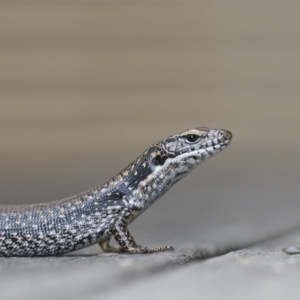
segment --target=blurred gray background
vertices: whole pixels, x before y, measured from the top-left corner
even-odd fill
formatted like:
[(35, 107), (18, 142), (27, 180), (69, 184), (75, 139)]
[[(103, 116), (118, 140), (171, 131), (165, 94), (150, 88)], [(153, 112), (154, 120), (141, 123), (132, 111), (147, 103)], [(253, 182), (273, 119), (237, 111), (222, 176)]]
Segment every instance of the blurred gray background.
[(0, 1), (0, 198), (1, 204), (14, 204), (47, 202), (76, 194), (101, 183), (117, 173), (156, 140), (191, 127), (203, 125), (230, 129), (233, 134), (233, 141), (229, 148), (200, 167), (195, 172), (179, 183), (130, 227), (139, 244), (172, 244), (179, 247), (199, 242), (198, 237), (209, 243), (214, 243), (216, 234), (221, 239), (237, 238), (249, 229), (257, 235), (275, 233), (300, 223), (299, 149), (300, 67), (300, 3), (296, 1), (240, 1), (236, 0), (194, 1), (95, 1), (89, 0), (67, 1), (11, 1)]

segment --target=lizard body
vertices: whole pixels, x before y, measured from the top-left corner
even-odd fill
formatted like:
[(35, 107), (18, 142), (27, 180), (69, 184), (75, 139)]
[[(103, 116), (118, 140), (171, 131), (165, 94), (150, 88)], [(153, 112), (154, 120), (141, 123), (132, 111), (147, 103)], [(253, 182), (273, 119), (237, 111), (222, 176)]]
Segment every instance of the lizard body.
[[(174, 249), (168, 246), (155, 248), (150, 248), (137, 246), (127, 227), (131, 222), (151, 205), (168, 190), (171, 186), (189, 173), (198, 165), (207, 159), (223, 150), (230, 143), (232, 136), (229, 131), (221, 129), (212, 129), (205, 127), (201, 127), (182, 132), (159, 141), (151, 146), (131, 164), (111, 179), (101, 185), (75, 196), (57, 201), (44, 204), (28, 205), (14, 205), (0, 206), (0, 256), (40, 256), (59, 255), (98, 243), (105, 252), (149, 253), (170, 250)], [(109, 245), (110, 236), (114, 236), (121, 249), (115, 249)]]

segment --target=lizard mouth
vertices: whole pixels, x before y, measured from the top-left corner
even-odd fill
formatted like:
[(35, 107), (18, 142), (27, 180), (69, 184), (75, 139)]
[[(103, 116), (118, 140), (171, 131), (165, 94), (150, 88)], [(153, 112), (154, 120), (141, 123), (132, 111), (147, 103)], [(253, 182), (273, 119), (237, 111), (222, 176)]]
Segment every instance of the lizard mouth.
[(204, 147), (205, 151), (211, 156), (212, 156), (218, 153), (226, 148), (230, 143), (231, 142), (232, 136), (231, 132), (222, 129), (223, 133), (219, 133), (219, 135), (215, 138), (207, 142)]
[(230, 131), (226, 130), (219, 130), (217, 134), (215, 134), (215, 137), (209, 140), (204, 144), (204, 148), (208, 150), (217, 150), (221, 148), (223, 149), (224, 148), (230, 144), (232, 137), (232, 135)]

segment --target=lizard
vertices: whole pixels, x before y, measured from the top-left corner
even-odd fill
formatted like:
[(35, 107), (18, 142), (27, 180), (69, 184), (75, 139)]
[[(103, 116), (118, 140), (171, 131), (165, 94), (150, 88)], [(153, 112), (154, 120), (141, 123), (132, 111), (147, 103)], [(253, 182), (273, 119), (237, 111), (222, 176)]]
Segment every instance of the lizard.
[[(45, 256), (60, 255), (98, 243), (104, 252), (123, 252), (133, 254), (141, 254), (175, 250), (170, 246), (156, 247), (152, 248), (139, 246), (132, 237), (128, 229), (128, 225), (165, 193), (177, 182), (188, 174), (200, 164), (221, 151), (228, 146), (232, 138), (231, 132), (224, 129), (216, 129), (205, 127), (197, 127), (165, 138), (153, 144), (128, 166), (108, 181), (85, 192), (65, 199), (46, 203), (27, 205), (6, 205), (0, 206), (0, 256)], [(112, 235), (121, 248), (116, 248), (110, 245)]]

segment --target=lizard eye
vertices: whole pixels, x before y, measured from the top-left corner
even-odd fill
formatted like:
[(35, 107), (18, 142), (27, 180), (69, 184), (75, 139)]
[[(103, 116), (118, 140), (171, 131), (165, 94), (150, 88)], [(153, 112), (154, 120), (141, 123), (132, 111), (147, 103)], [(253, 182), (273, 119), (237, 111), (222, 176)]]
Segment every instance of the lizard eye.
[(200, 138), (201, 137), (195, 134), (188, 134), (187, 136), (186, 134), (186, 139), (188, 142), (193, 143), (199, 140)]

